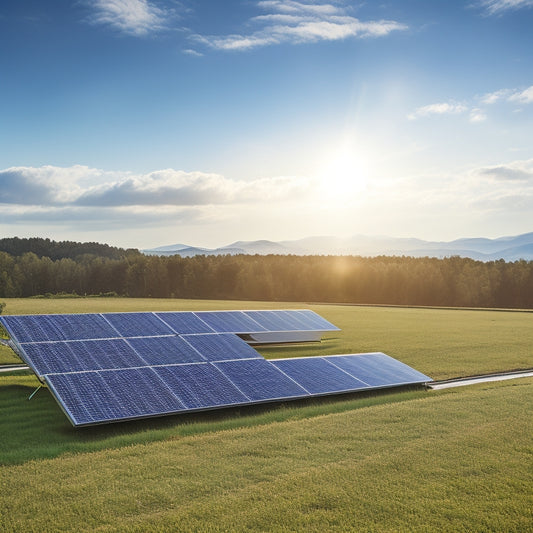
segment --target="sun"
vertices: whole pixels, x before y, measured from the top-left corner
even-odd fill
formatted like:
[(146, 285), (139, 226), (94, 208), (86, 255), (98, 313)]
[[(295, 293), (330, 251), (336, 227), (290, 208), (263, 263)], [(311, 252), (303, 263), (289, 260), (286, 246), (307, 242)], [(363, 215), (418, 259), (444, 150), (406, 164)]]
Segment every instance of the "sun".
[(369, 168), (367, 160), (349, 144), (345, 143), (328, 154), (319, 167), (318, 176), (320, 192), (328, 199), (335, 199), (339, 201), (351, 201), (361, 194), (367, 187)]

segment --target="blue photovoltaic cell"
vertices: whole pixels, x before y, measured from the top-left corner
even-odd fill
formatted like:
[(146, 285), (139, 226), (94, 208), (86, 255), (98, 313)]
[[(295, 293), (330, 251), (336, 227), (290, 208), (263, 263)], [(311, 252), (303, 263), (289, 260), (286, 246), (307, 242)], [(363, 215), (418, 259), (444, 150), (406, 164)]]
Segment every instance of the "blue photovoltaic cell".
[(260, 325), (242, 311), (217, 311), (213, 312), (195, 312), (195, 315), (199, 317), (211, 327), (214, 331), (222, 333), (248, 333), (265, 331), (265, 328)]
[(339, 331), (339, 329), (331, 323), (316, 313), (310, 310), (295, 310), (294, 313), (308, 325), (308, 329), (332, 331)]
[(72, 314), (68, 315), (40, 315), (6, 316), (1, 318), (11, 336), (15, 338), (19, 343), (47, 341), (115, 338), (119, 336), (115, 329), (98, 314)]
[(245, 311), (245, 314), (251, 318), (259, 324), (268, 331), (276, 332), (287, 331), (287, 324), (285, 319), (276, 314), (276, 311), (270, 310), (264, 311)]
[(233, 334), (201, 334), (197, 335), (183, 335), (182, 338), (187, 342), (204, 357), (207, 361), (218, 361), (238, 359), (263, 358), (258, 352), (237, 336)]
[(285, 375), (272, 364), (264, 359), (255, 359), (253, 360), (248, 360), (226, 361), (215, 364), (243, 393), (253, 401), (260, 401), (291, 398), (308, 396), (307, 391)]
[(189, 363), (205, 361), (205, 359), (182, 338), (177, 336), (168, 337), (153, 337), (131, 338), (126, 340), (149, 366), (158, 365)]
[(159, 312), (155, 315), (169, 325), (175, 333), (182, 334), (207, 333), (212, 333), (215, 331), (193, 313), (191, 312)]
[(214, 366), (208, 363), (195, 364), (161, 367), (156, 367), (155, 371), (162, 380), (182, 402), (188, 409), (197, 409), (244, 403), (249, 403), (249, 399), (244, 395)]
[(147, 312), (142, 312), (138, 313), (107, 313), (102, 315), (118, 332), (120, 337), (135, 337), (146, 336), (173, 335), (174, 331), (159, 319), (155, 314)]
[(324, 356), (325, 359), (348, 373), (373, 387), (388, 386), (412, 383), (420, 383), (431, 381), (431, 378), (392, 358), (382, 353), (371, 353), (367, 354), (362, 354), (342, 356)]
[(368, 385), (348, 374), (321, 357), (307, 357), (303, 358), (274, 360), (270, 362), (301, 385), (312, 394), (324, 394), (347, 391), (353, 391), (361, 389), (368, 388)]
[(148, 368), (109, 371), (89, 372), (66, 374), (52, 374), (44, 378), (58, 400), (65, 410), (74, 425), (81, 425), (99, 423), (134, 418), (174, 413), (183, 410), (184, 406), (170, 391), (152, 369)]
[(30, 343), (23, 346), (27, 361), (35, 370), (38, 375), (43, 375), (53, 373), (74, 372), (90, 370), (112, 369), (144, 366), (148, 366), (123, 339), (105, 339), (103, 340), (75, 341), (66, 341), (39, 343)]

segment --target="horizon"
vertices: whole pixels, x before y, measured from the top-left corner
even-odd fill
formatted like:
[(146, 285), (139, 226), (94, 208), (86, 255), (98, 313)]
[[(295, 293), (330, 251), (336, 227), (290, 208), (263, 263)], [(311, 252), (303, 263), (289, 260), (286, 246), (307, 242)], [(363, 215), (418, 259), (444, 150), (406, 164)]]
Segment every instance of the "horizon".
[(359, 235), (447, 242), (463, 238), (500, 238), (531, 232), (533, 208), (533, 99), (533, 0), (485, 0), (438, 2), (411, 0), (377, 5), (336, 0), (191, 1), (155, 0), (86, 0), (69, 5), (59, 1), (22, 3), (8, 0), (0, 6), (0, 29), (2, 85), (0, 144), (0, 236), (41, 237), (59, 241), (100, 242), (124, 248), (146, 249), (181, 242), (212, 249), (237, 241), (290, 241), (320, 235), (342, 238)]

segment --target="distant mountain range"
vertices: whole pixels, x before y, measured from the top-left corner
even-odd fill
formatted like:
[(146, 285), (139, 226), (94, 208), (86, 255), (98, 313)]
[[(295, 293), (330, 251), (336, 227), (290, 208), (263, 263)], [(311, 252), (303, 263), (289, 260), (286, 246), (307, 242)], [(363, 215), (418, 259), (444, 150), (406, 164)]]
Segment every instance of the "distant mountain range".
[(426, 241), (414, 238), (397, 238), (382, 236), (373, 237), (358, 235), (348, 238), (341, 238), (326, 236), (309, 237), (297, 240), (275, 242), (266, 240), (248, 241), (238, 241), (223, 247), (211, 249), (182, 244), (177, 244), (142, 250), (147, 255), (179, 255), (183, 257), (189, 257), (197, 255), (253, 254), (266, 255), (270, 254), (317, 255), (349, 255), (372, 256), (385, 255), (392, 256), (435, 257), (440, 258), (454, 256), (467, 257), (477, 260), (486, 261), (502, 259), (506, 261), (515, 261), (520, 259), (533, 260), (533, 232), (515, 236), (508, 236), (495, 239), (479, 238), (464, 238), (447, 242)]

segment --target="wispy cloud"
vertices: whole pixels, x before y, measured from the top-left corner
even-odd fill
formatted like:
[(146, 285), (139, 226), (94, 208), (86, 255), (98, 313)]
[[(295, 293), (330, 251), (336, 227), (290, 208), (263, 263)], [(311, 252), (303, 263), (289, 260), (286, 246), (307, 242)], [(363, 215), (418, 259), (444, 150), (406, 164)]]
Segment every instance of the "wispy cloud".
[(477, 4), (487, 12), (490, 15), (500, 14), (506, 11), (522, 9), (523, 8), (529, 8), (533, 7), (533, 0), (482, 0)]
[(419, 107), (406, 116), (410, 121), (433, 116), (452, 115), (459, 115), (468, 112), (468, 118), (470, 122), (475, 123), (484, 122), (488, 118), (486, 106), (491, 106), (498, 103), (527, 104), (533, 103), (533, 85), (525, 89), (501, 89), (473, 98), (469, 101), (458, 103), (453, 101), (436, 103)]
[(408, 115), (409, 120), (413, 120), (434, 115), (441, 115), (460, 114), (467, 111), (468, 107), (460, 103), (450, 102), (442, 102), (426, 105), (418, 108), (412, 113)]
[(136, 36), (142, 36), (165, 29), (167, 18), (171, 16), (171, 12), (162, 8), (147, 0), (93, 0), (90, 4), (95, 12), (89, 19), (92, 23), (106, 25), (126, 34)]
[(215, 49), (224, 50), (247, 50), (258, 47), (285, 43), (294, 44), (311, 43), (321, 41), (333, 41), (354, 38), (378, 37), (385, 36), (394, 31), (407, 30), (407, 25), (391, 20), (363, 21), (350, 15), (348, 10), (344, 5), (331, 3), (301, 2), (290, 0), (265, 0), (257, 3), (258, 7), (264, 10), (265, 14), (251, 18), (248, 23), (259, 27), (256, 30), (240, 34), (222, 35), (194, 35), (193, 40)]

